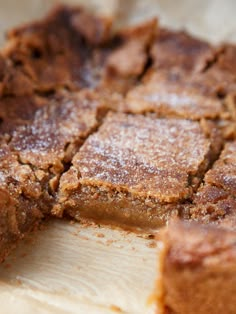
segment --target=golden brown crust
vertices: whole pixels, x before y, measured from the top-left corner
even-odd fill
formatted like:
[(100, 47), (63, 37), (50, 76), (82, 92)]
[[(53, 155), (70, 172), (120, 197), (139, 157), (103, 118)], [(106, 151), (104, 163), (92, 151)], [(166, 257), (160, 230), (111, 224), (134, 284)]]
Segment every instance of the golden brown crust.
[[(214, 126), (207, 130), (207, 135), (204, 125), (186, 120), (174, 119), (154, 119), (146, 117), (121, 114), (109, 114), (98, 131), (90, 136), (73, 159), (73, 166), (69, 172), (63, 175), (60, 183), (59, 198), (62, 210), (67, 210), (75, 215), (88, 209), (85, 214), (92, 216), (92, 208), (96, 208), (97, 213), (102, 208), (108, 218), (111, 205), (114, 206), (113, 217), (121, 215), (123, 224), (133, 224), (135, 213), (132, 208), (137, 210), (136, 216), (143, 216), (143, 224), (152, 228), (161, 226), (168, 220), (175, 206), (178, 214), (178, 207), (182, 201), (191, 199), (193, 193), (199, 185), (202, 176), (210, 164), (211, 160), (215, 158), (220, 148), (214, 134)], [(137, 218), (137, 228), (141, 223), (141, 219)], [(126, 208), (127, 212), (125, 216), (122, 208)]]

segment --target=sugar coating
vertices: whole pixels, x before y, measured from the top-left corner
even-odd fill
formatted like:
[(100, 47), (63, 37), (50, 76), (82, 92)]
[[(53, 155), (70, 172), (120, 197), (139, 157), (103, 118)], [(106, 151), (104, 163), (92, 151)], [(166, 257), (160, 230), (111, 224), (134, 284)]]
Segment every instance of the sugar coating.
[(161, 116), (165, 116), (180, 117), (194, 120), (198, 120), (202, 118), (207, 118), (214, 119), (220, 117), (223, 111), (223, 107), (220, 101), (211, 95), (204, 95), (204, 91), (201, 91), (204, 82), (199, 81), (199, 84), (195, 84), (189, 77), (189, 82), (186, 82), (186, 74), (181, 71), (164, 71), (160, 70), (149, 73), (143, 84), (132, 89), (128, 94), (125, 101), (125, 110), (129, 112), (139, 113), (148, 112), (154, 112)]
[(71, 143), (79, 145), (82, 139), (88, 135), (90, 131), (98, 125), (97, 117), (99, 109), (102, 107), (100, 102), (96, 98), (92, 92), (86, 91), (64, 96), (58, 101), (52, 100), (49, 105), (36, 112), (35, 116), (31, 123), (23, 126), (14, 132), (11, 143), (11, 147), (18, 152), (20, 157), (23, 162), (31, 164), (40, 169), (48, 169), (54, 166), (63, 167), (61, 163), (65, 160), (66, 151)]
[(211, 142), (206, 137), (199, 123), (186, 120), (168, 119), (153, 119), (141, 116), (134, 116), (122, 114), (109, 114), (104, 123), (100, 128), (98, 132), (90, 136), (80, 150), (73, 159), (74, 166), (78, 168), (81, 175), (81, 183), (89, 182), (95, 185), (107, 185), (116, 189), (123, 188), (129, 191), (140, 195), (157, 197), (164, 202), (175, 201), (189, 197), (192, 192), (192, 188), (191, 183), (192, 177), (197, 176), (200, 167), (204, 162), (209, 151)]

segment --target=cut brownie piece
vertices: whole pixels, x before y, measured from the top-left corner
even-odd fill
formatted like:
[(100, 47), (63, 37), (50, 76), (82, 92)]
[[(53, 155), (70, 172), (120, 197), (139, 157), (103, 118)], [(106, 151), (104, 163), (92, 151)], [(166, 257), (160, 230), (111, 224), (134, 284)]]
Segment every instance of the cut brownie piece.
[(146, 230), (163, 226), (171, 216), (179, 215), (178, 210), (182, 202), (191, 198), (209, 164), (216, 156), (220, 147), (220, 137), (212, 124), (203, 126), (197, 122), (178, 119), (154, 119), (146, 117), (121, 114), (109, 114), (104, 123), (97, 132), (89, 137), (73, 159), (72, 166), (61, 178), (59, 192), (59, 205), (53, 210), (58, 216), (64, 212), (78, 219), (82, 218), (91, 219), (101, 223), (105, 223), (123, 226), (121, 227)]
[[(55, 9), (44, 19), (38, 22), (32, 23), (16, 29), (9, 32), (7, 45), (4, 50), (4, 55), (12, 66), (32, 80), (32, 89), (41, 92), (50, 90), (54, 90), (59, 87), (65, 87), (71, 90), (77, 90), (86, 87), (94, 88), (100, 86), (108, 88), (111, 84), (114, 93), (116, 89), (122, 92), (126, 90), (130, 84), (141, 75), (149, 57), (147, 51), (151, 43), (156, 30), (156, 21), (154, 20), (132, 28), (111, 35), (111, 21), (104, 18), (100, 18), (92, 15), (82, 9), (77, 7), (73, 8), (66, 6), (60, 6)], [(5, 93), (11, 94), (12, 90), (10, 86), (5, 88)], [(22, 89), (22, 93), (27, 93), (31, 91)]]
[(156, 288), (158, 293), (162, 290), (162, 295), (157, 304), (163, 313), (176, 314), (195, 314), (220, 313), (231, 314), (235, 313), (236, 273), (236, 232), (231, 230), (214, 226), (205, 226), (195, 223), (183, 222), (178, 221), (171, 223), (167, 230), (162, 234), (162, 239), (164, 243), (164, 249), (161, 258), (161, 278)]
[(218, 221), (222, 218), (226, 216), (230, 216), (235, 215), (236, 211), (236, 201), (235, 197), (236, 193), (236, 141), (226, 143), (225, 147), (221, 154), (219, 159), (215, 163), (212, 169), (207, 172), (204, 179), (204, 182), (198, 191), (194, 198), (193, 202), (194, 206), (191, 210), (191, 217), (194, 219), (198, 219), (207, 223), (211, 221)]
[(13, 151), (17, 152), (19, 159), (22, 164), (29, 164), (34, 170), (39, 179), (49, 185), (48, 192), (54, 194), (60, 174), (64, 171), (66, 164), (70, 162), (73, 156), (88, 135), (97, 128), (102, 118), (106, 113), (108, 109), (96, 94), (90, 91), (84, 90), (85, 91), (58, 96), (58, 99), (51, 100), (50, 104), (37, 111), (32, 122), (20, 127), (14, 132), (9, 146)]
[[(0, 261), (4, 258), (15, 244), (16, 240), (21, 238), (41, 221), (42, 217), (49, 214), (55, 202), (55, 193), (61, 173), (65, 170), (72, 157), (87, 136), (99, 125), (100, 121), (107, 110), (98, 96), (91, 92), (85, 90), (79, 93), (69, 95), (66, 93), (54, 95), (43, 107), (37, 110), (31, 120), (15, 128), (11, 136), (8, 144), (3, 143), (0, 147), (0, 193), (1, 197), (0, 226)], [(17, 104), (22, 107), (22, 102)]]

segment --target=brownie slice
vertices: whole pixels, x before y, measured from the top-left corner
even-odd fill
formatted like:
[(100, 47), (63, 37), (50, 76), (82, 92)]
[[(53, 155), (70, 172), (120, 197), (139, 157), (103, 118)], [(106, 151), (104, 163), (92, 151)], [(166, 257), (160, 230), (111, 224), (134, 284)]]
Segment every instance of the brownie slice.
[(73, 156), (88, 135), (97, 128), (102, 118), (106, 113), (108, 109), (98, 95), (88, 90), (84, 90), (77, 93), (63, 94), (52, 100), (48, 105), (37, 111), (32, 121), (14, 131), (9, 145), (12, 151), (17, 152), (21, 163), (30, 165), (38, 176), (39, 180), (46, 181), (49, 193), (53, 193), (56, 188), (58, 180), (61, 174), (70, 162)]
[(220, 137), (212, 124), (205, 125), (187, 120), (175, 119), (154, 119), (147, 117), (113, 113), (108, 115), (98, 132), (90, 136), (73, 159), (71, 168), (61, 176), (59, 194), (59, 203), (54, 210), (55, 214), (62, 215), (63, 212), (79, 220), (84, 218), (98, 222), (121, 226), (126, 228), (148, 230), (163, 226), (171, 216), (179, 215), (179, 208), (182, 203), (190, 199), (197, 188), (204, 173), (213, 159), (217, 156), (220, 146)]
[(158, 301), (158, 306), (163, 309), (163, 313), (180, 314), (193, 314), (220, 313), (231, 314), (235, 313), (236, 273), (236, 231), (225, 228), (213, 226), (205, 226), (195, 223), (174, 221), (162, 235), (162, 239), (164, 243), (164, 247), (161, 259), (162, 267), (161, 278), (157, 285), (157, 292), (163, 291)]
[[(55, 202), (55, 194), (61, 173), (68, 167), (72, 157), (89, 134), (97, 128), (102, 118), (106, 113), (107, 109), (103, 103), (97, 95), (89, 91), (85, 90), (74, 94), (60, 93), (48, 100), (47, 104), (37, 109), (31, 119), (15, 128), (11, 135), (7, 144), (3, 142), (0, 147), (0, 193), (1, 197), (0, 226), (0, 260), (4, 259), (7, 254), (16, 243), (17, 240), (21, 238), (39, 223), (44, 216), (49, 214)], [(20, 107), (25, 103), (18, 103)]]
[(235, 215), (236, 211), (236, 201), (235, 197), (236, 193), (236, 141), (226, 143), (225, 147), (221, 154), (219, 159), (215, 163), (212, 169), (207, 172), (204, 178), (204, 182), (199, 189), (193, 200), (193, 206), (191, 210), (191, 218), (199, 220), (206, 223), (213, 222), (220, 222), (220, 220), (226, 216), (230, 217)]
[[(45, 18), (38, 22), (32, 23), (15, 29), (9, 32), (7, 44), (3, 51), (4, 55), (11, 66), (31, 80), (33, 91), (44, 92), (54, 90), (60, 87), (65, 87), (71, 90), (76, 90), (87, 87), (94, 88), (98, 87), (110, 89), (114, 92), (117, 90), (124, 93), (131, 84), (141, 75), (148, 60), (148, 50), (156, 30), (156, 21), (154, 20), (145, 23), (116, 33), (113, 35), (111, 31), (111, 20), (92, 15), (80, 8), (76, 7), (70, 7), (61, 5), (56, 8)], [(4, 92), (10, 94), (15, 91), (9, 83), (5, 88)], [(20, 91), (18, 93), (27, 93), (32, 92), (28, 89)]]

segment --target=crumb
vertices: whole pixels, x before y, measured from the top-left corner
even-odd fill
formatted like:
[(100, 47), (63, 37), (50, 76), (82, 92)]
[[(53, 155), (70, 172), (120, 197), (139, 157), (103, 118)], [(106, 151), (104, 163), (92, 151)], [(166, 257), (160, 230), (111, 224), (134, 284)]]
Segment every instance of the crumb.
[(12, 267), (12, 265), (8, 263), (3, 266), (7, 269), (8, 269)]
[(157, 246), (157, 242), (155, 241), (151, 241), (145, 245), (148, 247), (151, 248), (156, 248)]
[(74, 220), (70, 220), (70, 225), (74, 225), (75, 223), (75, 221)]
[(27, 256), (27, 253), (25, 252), (20, 255), (22, 258), (23, 258)]

